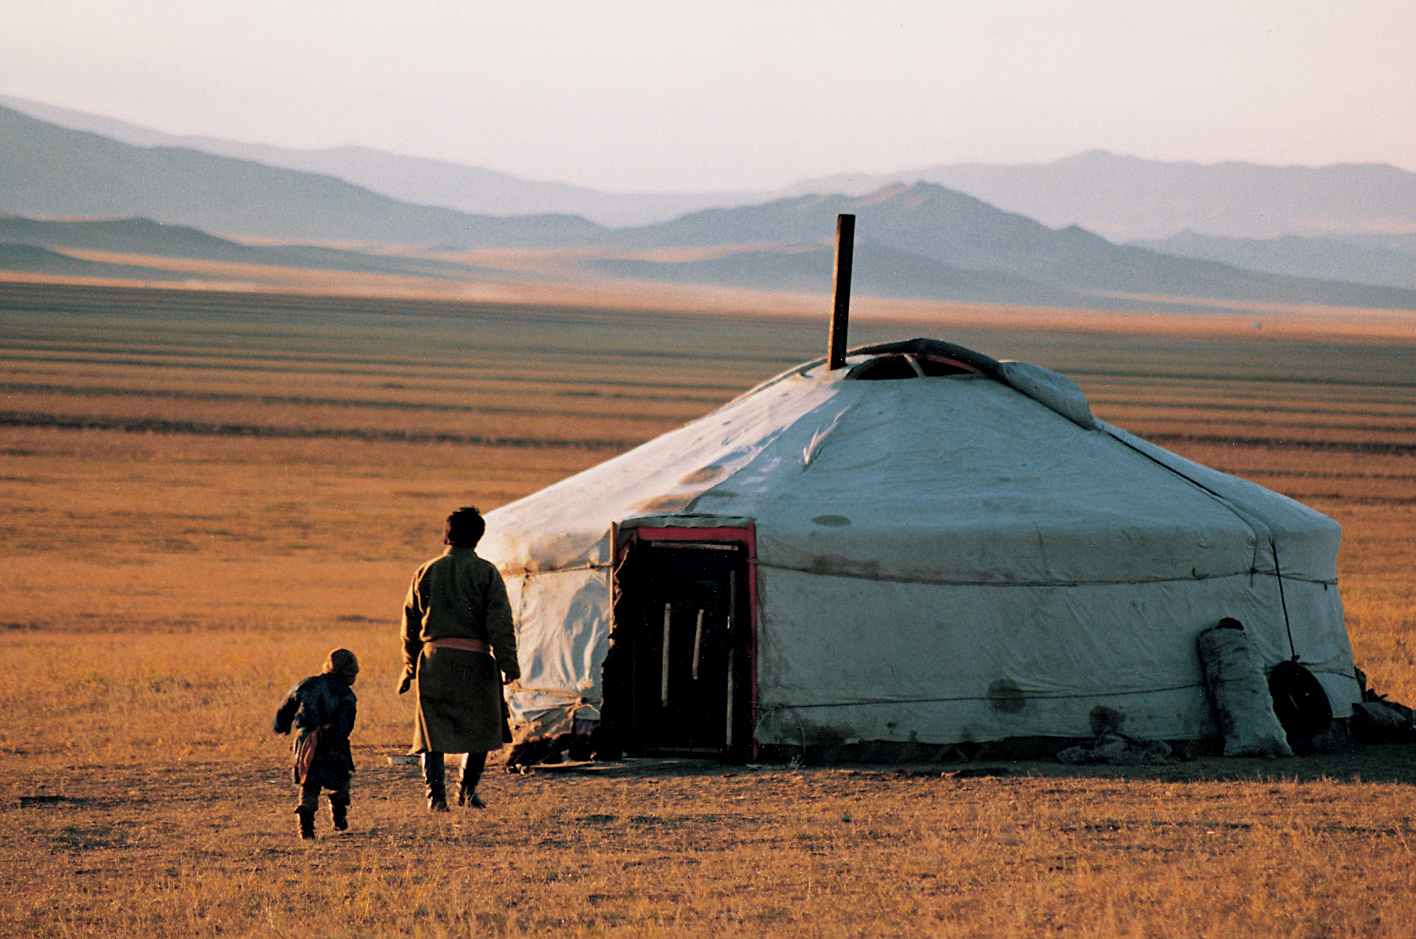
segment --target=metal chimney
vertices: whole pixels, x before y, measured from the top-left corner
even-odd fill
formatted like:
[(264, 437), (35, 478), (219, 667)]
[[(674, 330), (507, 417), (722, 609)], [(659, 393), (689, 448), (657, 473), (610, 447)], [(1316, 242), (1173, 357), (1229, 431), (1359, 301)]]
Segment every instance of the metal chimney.
[(828, 369), (833, 370), (843, 367), (846, 355), (855, 218), (854, 214), (838, 214), (838, 220), (834, 280), (834, 306), (830, 329), (828, 349)]

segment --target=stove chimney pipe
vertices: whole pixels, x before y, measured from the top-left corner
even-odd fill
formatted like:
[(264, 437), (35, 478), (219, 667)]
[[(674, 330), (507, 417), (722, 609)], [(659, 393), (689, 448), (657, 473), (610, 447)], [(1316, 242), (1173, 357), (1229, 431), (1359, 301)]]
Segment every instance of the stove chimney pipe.
[(828, 349), (828, 369), (833, 370), (843, 367), (846, 355), (855, 218), (854, 214), (838, 214), (838, 221), (834, 279), (834, 306), (830, 329)]

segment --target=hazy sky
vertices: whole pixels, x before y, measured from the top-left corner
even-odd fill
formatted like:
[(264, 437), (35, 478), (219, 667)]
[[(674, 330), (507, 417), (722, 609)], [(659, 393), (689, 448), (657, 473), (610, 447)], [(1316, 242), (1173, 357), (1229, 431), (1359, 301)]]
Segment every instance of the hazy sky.
[(1094, 147), (1148, 158), (1318, 165), (1335, 162), (1386, 162), (1416, 171), (1416, 0), (938, 0), (927, 2), (804, 0), (494, 0), (0, 0), (0, 93), (98, 113), (166, 131), (304, 148), (358, 144), (612, 190), (694, 190), (773, 187), (806, 177), (853, 171), (876, 173), (943, 163), (1048, 161)]

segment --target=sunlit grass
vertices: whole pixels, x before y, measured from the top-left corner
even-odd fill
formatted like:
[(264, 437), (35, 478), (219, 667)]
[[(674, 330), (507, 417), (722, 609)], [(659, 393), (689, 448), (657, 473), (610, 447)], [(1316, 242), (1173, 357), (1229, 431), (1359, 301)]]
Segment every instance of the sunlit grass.
[[(0, 888), (0, 933), (31, 936), (349, 936), (586, 935), (1415, 936), (1411, 747), (1391, 747), (1270, 762), (1214, 759), (1151, 768), (1082, 771), (1050, 763), (1013, 764), (1000, 777), (958, 778), (845, 768), (685, 768), (666, 774), (488, 776), (489, 811), (431, 819), (422, 810), (416, 770), (387, 762), (407, 745), (412, 703), (396, 695), (398, 612), (413, 566), (440, 550), (441, 519), (454, 504), (505, 504), (707, 410), (784, 367), (817, 355), (818, 324), (722, 318), (665, 325), (502, 309), (474, 321), (284, 311), (268, 336), (244, 318), (262, 315), (258, 299), (229, 314), (106, 308), (35, 323), (30, 345), (0, 344), (0, 412), (171, 421), (157, 431), (0, 426)], [(1355, 656), (1379, 690), (1416, 702), (1416, 426), (1409, 413), (1412, 347), (1367, 348), (1342, 341), (1000, 330), (974, 321), (941, 337), (1077, 374), (1099, 415), (1193, 458), (1303, 500), (1344, 524), (1339, 574)], [(295, 839), (284, 739), (268, 727), (280, 698), (336, 645), (361, 656), (352, 830), (305, 845)], [(891, 324), (889, 336), (940, 335), (938, 323)], [(426, 434), (450, 429), (493, 442), (437, 442)], [(275, 436), (213, 432), (210, 424), (281, 431)]]

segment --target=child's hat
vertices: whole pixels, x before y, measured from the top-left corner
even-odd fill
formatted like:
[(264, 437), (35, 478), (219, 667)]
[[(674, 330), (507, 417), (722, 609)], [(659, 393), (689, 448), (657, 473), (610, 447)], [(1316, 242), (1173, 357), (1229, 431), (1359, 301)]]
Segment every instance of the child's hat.
[(356, 656), (350, 650), (339, 648), (330, 652), (325, 663), (323, 671), (350, 683), (359, 672), (359, 666)]

